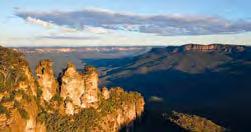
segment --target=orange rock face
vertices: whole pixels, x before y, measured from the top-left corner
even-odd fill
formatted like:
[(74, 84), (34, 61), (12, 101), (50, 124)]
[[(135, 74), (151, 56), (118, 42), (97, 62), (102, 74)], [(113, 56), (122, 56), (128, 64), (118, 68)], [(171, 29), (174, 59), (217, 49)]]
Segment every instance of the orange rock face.
[(110, 94), (109, 90), (105, 87), (104, 86), (101, 90), (102, 95), (104, 99), (106, 99), (110, 98)]
[(43, 93), (42, 92), (42, 97), (45, 101), (49, 101), (56, 93), (58, 88), (58, 84), (54, 76), (54, 74), (52, 66), (52, 62), (49, 60), (44, 60), (39, 63), (39, 64), (36, 68), (37, 81), (39, 86), (41, 89)]
[(77, 112), (77, 110), (75, 110), (75, 106), (77, 107), (84, 108), (97, 107), (99, 89), (98, 88), (98, 73), (95, 68), (91, 67), (85, 67), (84, 72), (85, 73), (79, 73), (76, 69), (75, 65), (70, 63), (69, 63), (67, 67), (60, 78), (61, 82), (61, 85), (57, 85), (59, 84), (57, 80), (55, 79), (51, 61), (47, 60), (42, 60), (39, 64), (36, 69), (37, 80), (38, 84), (42, 91), (42, 98), (47, 102), (57, 93), (57, 89), (60, 89), (60, 96), (64, 99), (62, 100), (68, 99), (68, 102), (65, 102), (65, 112), (69, 114), (73, 114)]
[[(60, 94), (63, 99), (66, 99), (67, 97), (72, 101), (73, 105), (75, 105), (82, 108), (96, 107), (98, 100), (98, 90), (99, 92), (98, 85), (98, 74), (96, 70), (94, 68), (92, 69), (89, 67), (85, 68), (85, 73), (80, 73), (78, 72), (73, 64), (68, 64), (68, 66), (64, 72), (61, 78), (62, 81), (61, 90)], [(70, 109), (68, 108), (65, 109), (69, 109), (66, 111), (76, 111), (74, 110), (68, 110)], [(66, 105), (66, 107), (69, 106), (71, 105)], [(72, 106), (71, 109), (74, 109)]]

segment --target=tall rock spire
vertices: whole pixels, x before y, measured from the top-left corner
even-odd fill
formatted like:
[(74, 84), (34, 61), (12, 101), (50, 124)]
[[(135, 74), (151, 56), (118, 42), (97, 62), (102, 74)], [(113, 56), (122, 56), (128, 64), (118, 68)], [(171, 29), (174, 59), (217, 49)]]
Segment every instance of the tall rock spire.
[(98, 90), (99, 92), (98, 85), (98, 73), (96, 69), (96, 68), (90, 66), (86, 66), (84, 69), (85, 73), (84, 74), (85, 88), (86, 86), (85, 92), (82, 96), (81, 98), (82, 106), (85, 107), (94, 107), (96, 106), (95, 103), (96, 102), (98, 101)]
[(58, 88), (58, 84), (56, 79), (55, 78), (52, 66), (52, 61), (48, 60), (42, 60), (40, 62), (36, 68), (37, 81), (39, 86), (41, 89), (43, 93), (42, 92), (42, 97), (45, 101), (49, 101), (56, 93)]

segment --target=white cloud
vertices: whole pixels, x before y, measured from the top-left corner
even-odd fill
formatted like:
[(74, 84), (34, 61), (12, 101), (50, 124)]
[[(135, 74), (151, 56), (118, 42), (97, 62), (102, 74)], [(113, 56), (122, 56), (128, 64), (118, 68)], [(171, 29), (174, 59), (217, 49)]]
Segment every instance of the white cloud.
[(42, 26), (42, 27), (50, 29), (50, 28), (54, 27), (54, 24), (53, 24), (49, 22), (34, 18), (33, 18), (29, 16), (29, 17), (26, 18), (26, 21), (29, 23)]
[(91, 33), (100, 34), (105, 34), (111, 32), (109, 30), (101, 27), (95, 27), (89, 26), (85, 26), (84, 30)]
[(70, 28), (66, 26), (60, 26), (55, 24), (51, 22), (44, 21), (39, 19), (33, 18), (29, 16), (25, 19), (28, 23), (41, 26), (47, 29), (51, 29), (53, 28), (57, 29), (61, 32), (68, 33), (80, 32), (81, 31), (97, 34), (104, 34), (109, 33), (112, 31), (108, 29), (106, 29), (102, 27), (85, 26), (84, 27), (82, 30), (78, 30), (74, 28)]
[(41, 36), (37, 38), (40, 39), (46, 39), (61, 40), (86, 40), (99, 39), (97, 37), (83, 36), (77, 36), (63, 35), (59, 36), (61, 35), (55, 35), (51, 36)]

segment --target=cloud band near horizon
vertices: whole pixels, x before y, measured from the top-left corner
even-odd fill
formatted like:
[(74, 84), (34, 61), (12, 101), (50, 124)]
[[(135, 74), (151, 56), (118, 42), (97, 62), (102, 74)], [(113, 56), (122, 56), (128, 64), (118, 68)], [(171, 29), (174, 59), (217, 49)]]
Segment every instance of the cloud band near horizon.
[[(251, 22), (244, 20), (229, 20), (219, 17), (211, 16), (189, 15), (144, 15), (129, 13), (120, 13), (106, 10), (96, 9), (84, 9), (86, 10), (66, 12), (61, 11), (49, 12), (17, 12), (15, 15), (27, 21), (33, 20), (32, 24), (41, 24), (45, 27), (51, 24), (54, 24), (58, 26), (66, 26), (73, 29), (82, 30), (88, 29), (90, 27), (111, 30), (119, 30), (154, 34), (162, 36), (168, 36), (191, 35), (203, 35), (226, 34), (230, 34), (247, 32), (251, 32)], [(44, 23), (47, 22), (48, 24)]]

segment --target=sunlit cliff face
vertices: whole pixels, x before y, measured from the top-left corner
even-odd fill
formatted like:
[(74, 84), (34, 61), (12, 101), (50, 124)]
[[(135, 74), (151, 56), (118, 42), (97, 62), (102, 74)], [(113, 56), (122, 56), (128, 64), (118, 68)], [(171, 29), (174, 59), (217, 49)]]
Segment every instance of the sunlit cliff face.
[(57, 79), (55, 79), (51, 60), (44, 60), (39, 63), (36, 69), (36, 80), (32, 75), (31, 71), (27, 63), (18, 52), (8, 49), (0, 47), (1, 60), (0, 71), (0, 109), (0, 131), (26, 131), (33, 132), (56, 131), (64, 130), (65, 131), (71, 131), (82, 130), (97, 131), (101, 130), (106, 131), (118, 131), (123, 126), (133, 121), (140, 116), (144, 109), (144, 99), (138, 92), (126, 92), (120, 88), (103, 89), (100, 91), (98, 87), (98, 73), (94, 67), (85, 67), (84, 73), (80, 73), (76, 70), (74, 65), (69, 63), (67, 67)]

